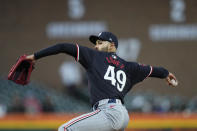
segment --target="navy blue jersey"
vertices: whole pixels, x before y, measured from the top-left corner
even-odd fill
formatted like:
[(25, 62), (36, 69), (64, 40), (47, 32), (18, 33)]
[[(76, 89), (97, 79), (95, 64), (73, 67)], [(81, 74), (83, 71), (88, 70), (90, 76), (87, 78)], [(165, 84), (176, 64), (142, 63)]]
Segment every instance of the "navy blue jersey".
[(119, 99), (123, 102), (124, 97), (133, 86), (134, 85), (148, 77), (166, 78), (169, 72), (164, 68), (162, 67), (154, 67), (146, 65), (142, 65), (135, 62), (128, 62), (124, 60), (119, 57), (114, 53), (104, 52), (102, 52), (95, 50), (82, 46), (66, 43), (61, 43), (63, 44), (58, 44), (47, 48), (35, 53), (34, 54), (36, 60), (46, 56), (53, 55), (60, 53), (65, 53), (70, 55), (76, 58), (77, 61), (85, 68), (87, 72), (88, 80), (90, 91), (90, 100), (92, 105), (93, 105), (98, 101), (104, 99), (114, 98)]
[(121, 99), (123, 101), (124, 97), (132, 87), (135, 84), (143, 80), (150, 75), (152, 71), (152, 67), (150, 66), (144, 66), (134, 62), (128, 62), (124, 60), (119, 57), (114, 53), (102, 52), (90, 49), (90, 48), (85, 47), (81, 46), (77, 46), (78, 48), (78, 54), (77, 59), (85, 68), (86, 69), (89, 83), (91, 102), (93, 104), (102, 99), (113, 98)]

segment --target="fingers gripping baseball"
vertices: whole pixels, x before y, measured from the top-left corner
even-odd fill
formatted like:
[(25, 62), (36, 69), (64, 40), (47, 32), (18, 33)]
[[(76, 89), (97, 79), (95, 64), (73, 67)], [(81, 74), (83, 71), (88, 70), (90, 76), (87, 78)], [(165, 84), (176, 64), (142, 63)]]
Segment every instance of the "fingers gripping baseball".
[(173, 74), (169, 72), (169, 74), (166, 79), (166, 80), (168, 84), (169, 85), (174, 87), (178, 86), (178, 81), (174, 75), (175, 74)]

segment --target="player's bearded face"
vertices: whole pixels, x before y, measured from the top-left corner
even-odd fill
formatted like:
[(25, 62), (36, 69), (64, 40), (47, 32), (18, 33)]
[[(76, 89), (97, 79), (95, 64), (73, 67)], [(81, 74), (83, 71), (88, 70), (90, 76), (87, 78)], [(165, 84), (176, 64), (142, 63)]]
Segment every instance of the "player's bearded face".
[(103, 51), (108, 52), (109, 46), (110, 46), (110, 42), (106, 41), (97, 40), (96, 42), (95, 49), (99, 51)]

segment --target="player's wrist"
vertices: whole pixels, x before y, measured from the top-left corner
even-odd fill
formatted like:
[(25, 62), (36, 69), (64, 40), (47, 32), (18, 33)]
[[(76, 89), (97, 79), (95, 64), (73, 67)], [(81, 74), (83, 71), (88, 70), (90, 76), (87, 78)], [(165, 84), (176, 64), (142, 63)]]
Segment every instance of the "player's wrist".
[(26, 56), (26, 59), (33, 61), (35, 61), (35, 57), (33, 53), (32, 55), (30, 55)]

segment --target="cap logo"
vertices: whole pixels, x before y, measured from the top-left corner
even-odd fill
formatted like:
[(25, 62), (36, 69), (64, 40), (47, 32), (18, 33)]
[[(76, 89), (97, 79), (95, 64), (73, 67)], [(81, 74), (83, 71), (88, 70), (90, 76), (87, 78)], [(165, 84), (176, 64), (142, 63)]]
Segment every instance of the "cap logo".
[(109, 38), (110, 41), (112, 41), (112, 38)]
[(100, 32), (98, 36), (99, 36), (103, 33), (101, 31), (101, 34)]

